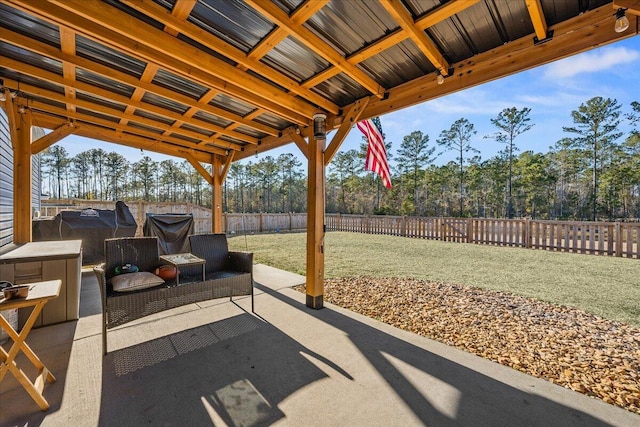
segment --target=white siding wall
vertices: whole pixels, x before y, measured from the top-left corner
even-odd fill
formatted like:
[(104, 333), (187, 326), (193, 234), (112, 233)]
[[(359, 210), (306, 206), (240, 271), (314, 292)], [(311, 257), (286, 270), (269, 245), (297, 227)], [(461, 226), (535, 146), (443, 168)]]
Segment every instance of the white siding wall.
[(13, 154), (10, 139), (8, 120), (4, 110), (0, 107), (0, 247), (12, 242), (13, 236)]

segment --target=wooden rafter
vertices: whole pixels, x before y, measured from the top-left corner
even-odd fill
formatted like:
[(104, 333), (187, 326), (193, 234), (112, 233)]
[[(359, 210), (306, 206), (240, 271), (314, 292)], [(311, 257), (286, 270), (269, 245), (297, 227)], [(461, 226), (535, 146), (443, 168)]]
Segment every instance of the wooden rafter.
[[(171, 58), (163, 64), (167, 66), (179, 62), (193, 68), (197, 68), (203, 73), (219, 78), (226, 82), (233, 81), (258, 98), (266, 98), (280, 105), (279, 114), (285, 114), (285, 108), (302, 114), (311, 118), (315, 110), (314, 106), (254, 76), (244, 73), (239, 73), (235, 66), (210, 55), (202, 55), (199, 49), (149, 25), (142, 24), (127, 14), (98, 0), (49, 0), (54, 4), (71, 13), (81, 17), (107, 30), (98, 32), (87, 28), (75, 28), (80, 31), (87, 32), (90, 37), (99, 37), (102, 42), (110, 43), (115, 47), (126, 50), (128, 54), (138, 55), (148, 61), (155, 62), (156, 54), (160, 53)], [(126, 44), (120, 44), (121, 40), (113, 36), (115, 33), (131, 41)], [(146, 46), (151, 52), (147, 54), (139, 46)], [(221, 90), (229, 90), (224, 86)], [(134, 43), (133, 48), (130, 43)]]
[[(388, 90), (388, 99), (379, 99), (372, 96), (368, 105), (360, 119), (366, 119), (381, 115), (433, 99), (503, 77), (582, 52), (601, 45), (632, 36), (635, 32), (613, 33), (613, 19), (609, 4), (548, 28), (554, 31), (554, 38), (542, 45), (534, 45), (531, 41), (531, 34), (492, 50), (479, 54), (470, 59), (450, 65), (457, 71), (454, 75), (448, 78), (446, 84), (438, 85), (432, 73)], [(282, 146), (290, 142), (280, 136), (262, 139), (261, 147), (266, 150)], [(342, 125), (342, 116), (333, 121), (328, 121), (328, 129), (333, 129)], [(246, 158), (250, 154), (244, 152), (236, 154), (236, 159)], [(611, 26), (601, 24), (607, 19), (611, 19)], [(343, 108), (348, 111), (349, 105)]]
[[(65, 54), (71, 56), (75, 56), (76, 48), (76, 43), (75, 32), (64, 27), (60, 27), (60, 39), (61, 51)], [(75, 64), (63, 60), (63, 75), (66, 80), (75, 81), (76, 75)], [(65, 96), (70, 99), (75, 99), (75, 89), (70, 86), (65, 86)], [(75, 111), (75, 105), (72, 103), (68, 103), (66, 107), (68, 111), (73, 112)]]
[[(353, 65), (360, 63), (396, 45), (409, 38), (409, 34), (402, 27), (386, 35), (379, 40), (363, 48), (347, 57), (347, 62)], [(481, 0), (451, 0), (416, 20), (414, 24), (416, 28), (423, 31), (432, 26), (472, 6)], [(330, 67), (316, 75), (303, 82), (302, 86), (308, 88), (313, 87), (338, 74), (340, 70), (334, 67)]]
[[(21, 83), (10, 79), (5, 79), (4, 84), (12, 88), (17, 90), (18, 86), (22, 92), (36, 95), (42, 98), (48, 99), (59, 102), (69, 102), (63, 95), (56, 92)], [(103, 126), (111, 128), (117, 131), (122, 131), (134, 133), (142, 132), (143, 130), (107, 120), (74, 112), (66, 114), (69, 118), (80, 119), (90, 122), (98, 122)], [(104, 106), (88, 101), (76, 99), (73, 104), (98, 113), (118, 117), (118, 112), (108, 107)], [(38, 101), (30, 101), (28, 107), (58, 115), (64, 116), (64, 113), (56, 106)], [(128, 118), (137, 122), (143, 124), (161, 129), (170, 129), (169, 125), (161, 123), (139, 116), (128, 116)], [(172, 132), (189, 138), (198, 139), (203, 135), (187, 129), (180, 129)], [(221, 149), (229, 149), (240, 150), (243, 148), (235, 144), (221, 141), (219, 145)], [(145, 135), (149, 135), (156, 139), (171, 139), (174, 137), (168, 136), (163, 136), (149, 131), (145, 131)], [(209, 151), (213, 152), (217, 149), (213, 147), (207, 148), (202, 147), (203, 151)], [(194, 147), (198, 146), (194, 143), (188, 143)]]
[(546, 21), (540, 0), (526, 0), (527, 8), (533, 24), (537, 39), (539, 40), (543, 40), (547, 38), (547, 28)]
[(275, 4), (267, 0), (245, 0), (248, 4), (275, 23), (289, 34), (297, 39), (310, 49), (331, 63), (376, 96), (380, 98), (384, 96), (384, 89), (361, 69), (351, 64), (338, 52), (311, 31), (302, 25), (295, 22), (281, 9)]
[[(77, 127), (74, 134), (79, 136), (108, 142), (138, 149), (142, 149), (176, 157), (183, 158), (185, 152), (190, 152), (198, 161), (207, 162), (211, 159), (211, 154), (186, 147), (163, 142), (134, 134), (124, 133), (117, 133), (111, 129), (105, 128), (99, 125), (95, 125), (87, 123), (82, 123), (82, 125)], [(63, 117), (55, 116), (34, 110), (33, 113), (34, 121), (40, 126), (45, 128), (54, 129), (60, 126), (66, 125), (67, 119)]]
[[(186, 20), (190, 14), (196, 4), (196, 2), (192, 0), (176, 0), (171, 11), (171, 15), (180, 20)], [(179, 32), (173, 28), (165, 26), (164, 31), (174, 36), (177, 36)]]
[[(155, 84), (143, 81), (135, 77), (106, 66), (99, 64), (78, 56), (65, 55), (54, 47), (14, 32), (8, 29), (3, 29), (0, 33), (0, 40), (11, 43), (22, 48), (52, 59), (69, 63), (75, 66), (116, 81), (168, 99), (173, 99), (181, 103), (213, 115), (221, 117), (232, 122), (236, 122), (273, 136), (278, 135), (278, 131), (273, 128), (251, 120), (218, 107), (208, 104), (219, 92), (215, 90), (208, 91), (210, 96), (205, 95), (197, 102), (187, 96)], [(145, 71), (150, 73), (150, 67), (158, 68), (157, 64), (148, 64)], [(221, 128), (215, 131), (220, 132)]]
[[(257, 139), (244, 134), (233, 131), (228, 131), (221, 127), (195, 118), (185, 118), (182, 114), (142, 101), (135, 101), (125, 95), (117, 95), (107, 90), (81, 82), (70, 82), (58, 75), (12, 59), (5, 59), (4, 63), (23, 74), (32, 76), (64, 87), (73, 85), (76, 90), (101, 98), (110, 99), (114, 102), (135, 107), (135, 109), (144, 111), (173, 120), (182, 120), (196, 127), (206, 130), (220, 132), (242, 141), (257, 145)], [(60, 102), (79, 105), (98, 112), (102, 112), (117, 117), (127, 117), (128, 119), (166, 130), (170, 127), (164, 123), (138, 116), (115, 109), (91, 102), (78, 99), (69, 99), (62, 95), (52, 91), (21, 83), (18, 88), (23, 91), (30, 91)], [(206, 136), (184, 129), (176, 129), (177, 132), (195, 135), (199, 139)], [(5, 81), (12, 82), (11, 78)], [(18, 83), (15, 83), (17, 89)]]
[(298, 83), (256, 59), (251, 58), (241, 50), (201, 29), (195, 25), (179, 19), (173, 16), (164, 8), (149, 0), (121, 0), (127, 5), (151, 17), (167, 26), (216, 51), (221, 53), (246, 68), (254, 71), (292, 92), (305, 98), (319, 106), (325, 110), (334, 114), (338, 113), (339, 107), (325, 98), (303, 87)]
[[(229, 64), (210, 56), (202, 56), (199, 50), (161, 31), (141, 25), (138, 21), (106, 4), (93, 0), (81, 1), (73, 0), (56, 2), (60, 7), (50, 2), (33, 2), (26, 0), (0, 0), (2, 2), (37, 16), (56, 25), (64, 25), (72, 28), (86, 37), (120, 50), (129, 55), (163, 66), (180, 76), (194, 80), (205, 86), (219, 89), (229, 95), (265, 109), (299, 124), (306, 124), (313, 115), (315, 107), (255, 78), (246, 77), (240, 81), (236, 80), (237, 70)], [(160, 50), (147, 46), (146, 42), (151, 43)], [(125, 31), (122, 27), (124, 23), (128, 24)], [(137, 35), (133, 38), (128, 36)]]
[(385, 9), (409, 36), (427, 58), (440, 72), (444, 76), (448, 75), (449, 65), (433, 42), (424, 31), (417, 28), (411, 15), (402, 3), (398, 0), (381, 0), (381, 4)]
[(82, 121), (82, 128), (86, 127), (87, 123), (93, 123), (102, 127), (105, 133), (110, 131), (119, 134), (124, 133), (136, 135), (154, 140), (156, 143), (167, 142), (178, 146), (205, 151), (209, 153), (226, 154), (226, 150), (214, 147), (201, 147), (196, 144), (177, 137), (169, 136), (164, 136), (154, 132), (146, 130), (119, 124), (112, 121), (77, 112), (71, 113), (65, 113), (64, 109), (42, 103), (38, 101), (30, 101), (27, 106), (30, 109), (37, 111), (45, 111), (51, 114), (55, 114), (61, 117), (65, 116), (72, 119)]
[[(267, 53), (288, 36), (287, 32), (283, 29), (277, 26), (249, 52), (248, 57), (253, 59), (258, 60), (267, 54)], [(298, 24), (302, 24), (310, 18), (327, 4), (330, 0), (307, 0), (300, 5), (291, 15), (291, 22)]]

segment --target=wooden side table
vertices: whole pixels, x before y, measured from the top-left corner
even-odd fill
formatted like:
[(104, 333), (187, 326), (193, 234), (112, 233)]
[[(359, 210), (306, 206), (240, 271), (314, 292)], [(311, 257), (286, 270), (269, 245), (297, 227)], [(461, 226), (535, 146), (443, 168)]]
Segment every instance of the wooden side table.
[[(26, 343), (26, 339), (44, 306), (47, 302), (58, 297), (60, 293), (62, 280), (53, 280), (29, 284), (29, 294), (26, 298), (6, 300), (0, 298), (0, 311), (18, 308), (33, 307), (32, 311), (19, 334), (0, 313), (0, 325), (14, 342), (8, 353), (0, 346), (0, 383), (8, 372), (11, 372), (43, 411), (49, 409), (49, 404), (43, 396), (43, 392), (45, 381), (51, 383), (55, 382), (55, 378)], [(39, 370), (39, 374), (33, 383), (15, 363), (15, 359), (19, 351), (22, 351), (35, 367)]]
[(202, 265), (202, 281), (205, 281), (205, 260), (194, 255), (190, 253), (182, 253), (178, 254), (174, 254), (162, 255), (159, 258), (163, 261), (175, 266), (177, 271), (176, 272), (176, 285), (179, 285), (179, 280), (180, 272), (179, 267), (198, 265)]

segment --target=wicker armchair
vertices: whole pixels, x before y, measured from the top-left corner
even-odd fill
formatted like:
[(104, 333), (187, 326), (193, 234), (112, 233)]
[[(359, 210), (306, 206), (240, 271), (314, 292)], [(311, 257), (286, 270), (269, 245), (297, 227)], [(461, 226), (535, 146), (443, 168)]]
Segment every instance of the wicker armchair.
[(105, 239), (105, 263), (94, 268), (101, 291), (103, 314), (102, 330), (103, 338), (103, 354), (107, 354), (107, 330), (117, 326), (148, 315), (184, 305), (210, 299), (247, 295), (251, 295), (251, 310), (254, 311), (252, 264), (252, 253), (228, 253), (226, 236), (222, 235), (190, 236), (195, 249), (194, 254), (206, 260), (206, 276), (203, 282), (201, 272), (191, 275), (189, 271), (180, 274), (180, 284), (176, 285), (175, 280), (168, 280), (164, 284), (145, 289), (126, 292), (115, 292), (111, 286), (110, 281), (115, 275), (116, 267), (129, 263), (134, 264), (142, 271), (152, 272), (162, 263), (159, 254), (157, 237), (137, 237)]

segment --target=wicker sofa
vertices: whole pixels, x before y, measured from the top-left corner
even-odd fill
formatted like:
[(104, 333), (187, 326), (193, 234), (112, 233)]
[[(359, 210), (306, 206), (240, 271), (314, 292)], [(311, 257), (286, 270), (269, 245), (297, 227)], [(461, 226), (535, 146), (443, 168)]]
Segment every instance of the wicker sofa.
[(124, 277), (135, 277), (129, 274), (116, 275), (116, 269), (126, 264), (131, 264), (138, 267), (139, 272), (151, 272), (164, 263), (160, 260), (157, 237), (134, 237), (106, 239), (104, 243), (105, 247), (105, 263), (94, 268), (101, 291), (103, 314), (102, 330), (103, 340), (103, 354), (107, 354), (107, 329), (165, 310), (188, 304), (211, 299), (247, 295), (251, 295), (251, 310), (254, 311), (253, 287), (253, 254), (242, 252), (229, 252), (225, 234), (189, 235), (191, 253), (205, 260), (205, 280), (202, 279), (202, 267), (188, 267), (181, 270), (179, 286), (174, 279), (151, 287), (123, 292), (114, 290), (115, 276)]

